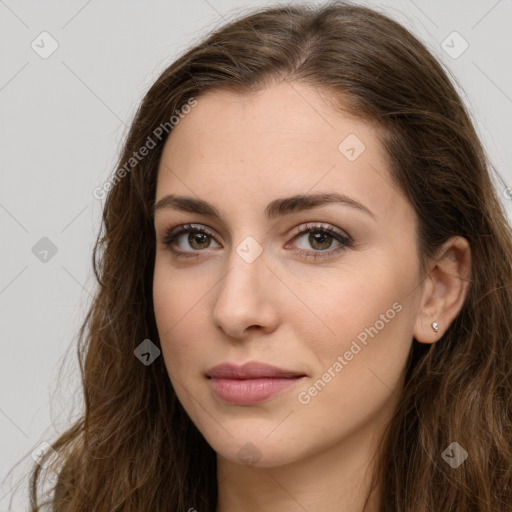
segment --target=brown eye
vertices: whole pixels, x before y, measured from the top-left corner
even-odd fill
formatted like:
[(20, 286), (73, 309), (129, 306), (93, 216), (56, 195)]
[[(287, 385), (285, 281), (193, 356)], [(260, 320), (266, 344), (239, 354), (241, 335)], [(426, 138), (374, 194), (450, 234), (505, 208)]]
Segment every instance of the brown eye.
[[(291, 242), (295, 243), (299, 240), (308, 238), (306, 243), (309, 247), (300, 247), (294, 252), (302, 257), (312, 259), (331, 256), (353, 245), (352, 239), (341, 231), (334, 228), (328, 225), (319, 225), (317, 226), (305, 225), (298, 229), (298, 233)], [(168, 231), (162, 241), (176, 257), (199, 257), (201, 252), (207, 252), (203, 250), (213, 247), (212, 240), (216, 242), (212, 233), (208, 230), (200, 225), (195, 225), (188, 224), (182, 225)], [(337, 242), (337, 245), (332, 249), (333, 242)]]
[[(211, 243), (214, 239), (212, 234), (208, 230), (201, 226), (194, 226), (189, 224), (180, 226), (167, 232), (162, 241), (176, 256), (198, 256), (198, 253), (207, 248), (211, 247)], [(174, 245), (179, 248), (175, 250)], [(187, 237), (183, 236), (188, 233)]]
[(329, 249), (332, 244), (333, 236), (322, 232), (310, 232), (308, 238), (308, 243), (314, 248), (320, 250), (324, 250)]
[[(327, 257), (344, 250), (353, 245), (352, 239), (347, 235), (328, 225), (313, 226), (306, 225), (298, 229), (299, 234), (294, 237), (293, 241), (295, 242), (302, 239), (306, 239), (306, 243), (312, 250), (306, 247), (300, 247), (295, 251), (298, 255), (313, 259), (321, 257)], [(332, 246), (333, 240), (339, 243), (334, 249), (328, 251)]]
[(188, 236), (187, 241), (190, 246), (195, 249), (202, 249), (207, 248), (210, 244), (211, 239), (209, 235), (203, 232), (191, 232)]

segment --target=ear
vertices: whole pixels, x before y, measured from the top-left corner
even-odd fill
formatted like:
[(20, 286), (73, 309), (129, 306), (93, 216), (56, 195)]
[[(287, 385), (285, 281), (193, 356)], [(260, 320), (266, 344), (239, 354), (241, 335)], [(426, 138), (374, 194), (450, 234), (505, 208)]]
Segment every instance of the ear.
[[(426, 278), (414, 330), (414, 338), (421, 343), (434, 343), (441, 337), (458, 314), (463, 305), (467, 292), (469, 284), (471, 264), (471, 253), (468, 241), (459, 235), (451, 238), (441, 247), (431, 265), (432, 269)], [(438, 323), (438, 332), (436, 333), (432, 326), (433, 321)]]

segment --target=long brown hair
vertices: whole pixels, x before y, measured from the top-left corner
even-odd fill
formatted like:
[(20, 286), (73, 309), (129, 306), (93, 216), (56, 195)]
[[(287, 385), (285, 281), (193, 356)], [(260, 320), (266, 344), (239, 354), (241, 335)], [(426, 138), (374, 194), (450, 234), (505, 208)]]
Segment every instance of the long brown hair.
[[(218, 29), (181, 56), (162, 73), (144, 97), (127, 136), (115, 177), (106, 189), (102, 228), (94, 247), (93, 264), (99, 287), (79, 333), (78, 347), (85, 406), (83, 416), (51, 444), (59, 455), (45, 471), (36, 464), (30, 479), (31, 511), (42, 510), (38, 483), (42, 474), (52, 471), (58, 477), (49, 502), (54, 512), (105, 511), (214, 511), (217, 497), (216, 455), (188, 417), (171, 386), (162, 356), (146, 367), (133, 353), (145, 338), (159, 346), (152, 301), (152, 280), (156, 245), (152, 213), (159, 160), (167, 136), (172, 133), (171, 116), (178, 122), (186, 105), (207, 91), (227, 89), (241, 94), (259, 90), (275, 80), (299, 81), (326, 92), (354, 115), (373, 124), (388, 155), (392, 177), (413, 206), (418, 219), (417, 239), (421, 268), (451, 236), (460, 235), (469, 241), (472, 253), (470, 286), (460, 313), (437, 343), (427, 346), (412, 339), (411, 356), (401, 400), (384, 438), (375, 477), (381, 488), (382, 512), (512, 511), (512, 236), (490, 176), (491, 167), (468, 113), (448, 74), (435, 57), (404, 27), (383, 14), (368, 8), (341, 2), (315, 6), (295, 4), (258, 9)], [(470, 455), (457, 469), (443, 461), (442, 452), (455, 441)], [(154, 143), (145, 156), (125, 166), (139, 149), (149, 145), (149, 137)]]

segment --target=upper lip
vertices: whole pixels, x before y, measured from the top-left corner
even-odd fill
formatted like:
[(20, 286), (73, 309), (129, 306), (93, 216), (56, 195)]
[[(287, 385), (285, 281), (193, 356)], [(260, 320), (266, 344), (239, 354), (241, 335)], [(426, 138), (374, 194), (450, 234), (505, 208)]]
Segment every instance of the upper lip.
[(306, 375), (306, 374), (292, 370), (280, 368), (276, 366), (259, 362), (248, 362), (242, 365), (238, 365), (230, 363), (223, 363), (215, 366), (209, 370), (206, 374), (209, 377), (240, 379), (246, 379), (267, 377), (284, 378), (294, 378)]

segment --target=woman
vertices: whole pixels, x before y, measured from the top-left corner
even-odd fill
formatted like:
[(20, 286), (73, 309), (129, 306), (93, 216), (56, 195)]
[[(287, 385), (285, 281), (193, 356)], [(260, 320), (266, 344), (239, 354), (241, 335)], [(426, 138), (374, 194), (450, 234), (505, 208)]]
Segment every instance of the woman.
[[(146, 94), (130, 130), (114, 177), (94, 194), (105, 194), (104, 229), (94, 249), (95, 270), (100, 287), (80, 334), (85, 406), (84, 417), (52, 444), (58, 456), (48, 468), (58, 475), (51, 510), (160, 511), (302, 510), (387, 511), (512, 511), (512, 243), (510, 229), (491, 183), (487, 159), (468, 114), (445, 71), (420, 42), (400, 24), (368, 8), (337, 3), (314, 8), (295, 5), (262, 9), (220, 28), (169, 66)], [(42, 467), (36, 466), (32, 478), (32, 511), (39, 510), (36, 488)]]

